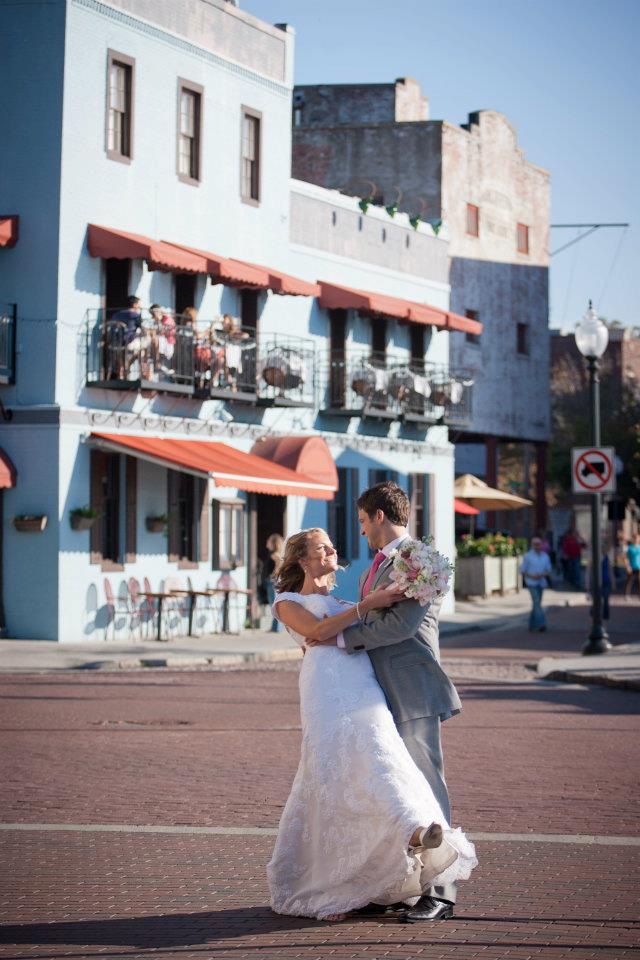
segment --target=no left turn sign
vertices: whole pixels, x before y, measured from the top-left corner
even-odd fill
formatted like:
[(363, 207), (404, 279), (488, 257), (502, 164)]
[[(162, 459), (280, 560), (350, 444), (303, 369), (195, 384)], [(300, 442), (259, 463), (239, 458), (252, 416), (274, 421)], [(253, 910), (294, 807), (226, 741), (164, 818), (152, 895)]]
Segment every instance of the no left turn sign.
[(615, 491), (615, 451), (613, 447), (585, 448), (572, 448), (572, 489), (574, 493), (606, 493)]

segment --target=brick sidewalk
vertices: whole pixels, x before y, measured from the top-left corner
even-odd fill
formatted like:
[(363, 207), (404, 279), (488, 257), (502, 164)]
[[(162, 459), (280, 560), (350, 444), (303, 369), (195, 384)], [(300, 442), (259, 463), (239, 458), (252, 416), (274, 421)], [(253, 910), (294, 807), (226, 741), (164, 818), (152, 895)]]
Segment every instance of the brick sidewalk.
[[(10, 924), (0, 932), (9, 946), (0, 951), (1, 957), (88, 957), (221, 958), (314, 958), (443, 958), (496, 960), (538, 957), (615, 960), (633, 956), (638, 922), (630, 881), (639, 860), (621, 847), (615, 870), (629, 878), (602, 888), (602, 877), (611, 870), (611, 848), (555, 844), (479, 843), (482, 866), (464, 888), (462, 904), (453, 921), (431, 925), (409, 926), (391, 922), (352, 921), (330, 924), (273, 916), (266, 905), (268, 895), (264, 873), (273, 839), (260, 837), (248, 844), (236, 838), (66, 834), (57, 838), (35, 834), (12, 835), (1, 859), (13, 878)], [(550, 878), (562, 878), (562, 887), (550, 898)], [(3, 923), (9, 919), (3, 906)]]
[[(637, 953), (640, 847), (491, 839), (478, 841), (481, 866), (462, 888), (455, 920), (433, 926), (359, 922), (331, 925), (273, 917), (268, 910), (264, 869), (273, 837), (32, 831), (0, 833), (0, 878), (3, 957), (110, 957), (286, 958), (481, 957), (491, 960), (535, 957), (614, 960)], [(6, 676), (0, 681), (0, 713), (4, 758), (0, 797), (3, 821), (25, 823), (190, 825), (275, 827), (296, 767), (299, 736), (296, 669), (291, 667), (222, 673), (156, 671), (108, 675)], [(447, 772), (454, 804), (454, 819), (467, 830), (485, 833), (638, 836), (637, 771), (640, 767), (637, 694), (488, 675), (460, 683), (464, 713), (444, 726)], [(484, 637), (485, 650), (516, 650), (520, 664), (530, 655), (531, 640), (504, 633)], [(487, 662), (472, 643), (443, 653), (482, 668)], [(577, 639), (567, 625), (562, 643), (571, 644)]]

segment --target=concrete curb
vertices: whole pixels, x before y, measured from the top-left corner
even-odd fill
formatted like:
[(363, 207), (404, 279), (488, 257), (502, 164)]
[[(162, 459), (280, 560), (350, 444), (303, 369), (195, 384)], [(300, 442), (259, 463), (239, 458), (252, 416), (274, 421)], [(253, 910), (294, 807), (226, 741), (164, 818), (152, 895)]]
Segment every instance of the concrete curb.
[(640, 690), (640, 677), (632, 677), (628, 678), (618, 677), (606, 674), (586, 674), (578, 671), (564, 670), (554, 670), (537, 679), (542, 680), (559, 681), (563, 682), (594, 685), (636, 691)]
[(119, 660), (94, 661), (69, 668), (76, 671), (91, 670), (127, 670), (160, 668), (179, 669), (191, 669), (195, 667), (226, 668), (244, 666), (248, 664), (295, 661), (301, 659), (301, 653), (296, 649), (289, 650), (275, 650), (262, 653), (258, 652), (239, 654), (221, 654), (204, 657), (186, 657), (174, 656), (160, 657), (130, 658)]

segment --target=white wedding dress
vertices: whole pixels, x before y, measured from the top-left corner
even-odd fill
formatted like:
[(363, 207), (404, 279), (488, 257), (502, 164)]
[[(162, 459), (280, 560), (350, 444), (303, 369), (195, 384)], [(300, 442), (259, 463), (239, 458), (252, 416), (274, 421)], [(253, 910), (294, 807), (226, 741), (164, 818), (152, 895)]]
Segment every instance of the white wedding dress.
[[(276, 913), (319, 918), (352, 910), (372, 902), (388, 903), (415, 898), (433, 883), (446, 883), (467, 878), (477, 863), (474, 847), (459, 829), (450, 829), (427, 781), (412, 760), (398, 732), (367, 653), (349, 654), (333, 645), (308, 648), (300, 672), (300, 701), (303, 739), (299, 766), (280, 823), (273, 856), (267, 868), (272, 908)], [(276, 616), (280, 600), (294, 600), (318, 618), (344, 611), (345, 603), (331, 596), (280, 593), (273, 607)], [(434, 821), (441, 824), (445, 830), (442, 846), (417, 855), (408, 855), (408, 842), (417, 826), (429, 826)], [(289, 631), (301, 646), (304, 639)]]

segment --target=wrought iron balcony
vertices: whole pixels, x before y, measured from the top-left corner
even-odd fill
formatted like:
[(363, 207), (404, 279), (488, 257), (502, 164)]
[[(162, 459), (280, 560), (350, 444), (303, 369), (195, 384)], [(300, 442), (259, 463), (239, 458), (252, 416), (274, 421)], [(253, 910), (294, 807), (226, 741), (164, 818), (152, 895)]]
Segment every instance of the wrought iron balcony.
[(88, 385), (121, 390), (147, 390), (194, 395), (202, 399), (213, 398), (262, 406), (315, 406), (315, 353), (312, 341), (280, 334), (256, 334), (256, 329), (217, 321), (182, 324), (164, 310), (152, 317), (118, 319), (118, 313), (107, 320), (103, 311), (92, 311), (86, 322), (85, 342)]
[(439, 422), (448, 424), (467, 423), (471, 417), (472, 379), (462, 372), (451, 372), (444, 365), (404, 360), (397, 356), (388, 356), (361, 350), (348, 350), (331, 355), (326, 386), (324, 412), (332, 415), (389, 420), (428, 425)]
[(0, 303), (0, 384), (11, 384), (15, 382), (16, 348), (17, 305), (13, 303)]

